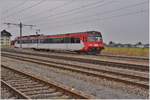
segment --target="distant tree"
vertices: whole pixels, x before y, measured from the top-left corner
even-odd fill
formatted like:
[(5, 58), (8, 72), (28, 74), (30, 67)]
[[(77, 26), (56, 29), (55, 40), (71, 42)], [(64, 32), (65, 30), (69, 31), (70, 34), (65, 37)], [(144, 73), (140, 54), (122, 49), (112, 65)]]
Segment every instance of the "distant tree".
[(114, 43), (115, 42), (111, 41), (110, 40), (109, 45), (114, 44)]
[(105, 47), (107, 44), (108, 43), (104, 43)]
[(141, 45), (142, 45), (142, 42), (139, 42), (136, 44)]

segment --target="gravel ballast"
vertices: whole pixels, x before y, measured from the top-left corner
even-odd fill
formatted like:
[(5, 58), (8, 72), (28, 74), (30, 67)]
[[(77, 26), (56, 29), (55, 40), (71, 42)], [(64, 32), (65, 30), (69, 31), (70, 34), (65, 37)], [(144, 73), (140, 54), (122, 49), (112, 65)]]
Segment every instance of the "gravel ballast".
[[(65, 53), (61, 52), (63, 53), (52, 52), (38, 51), (31, 49), (26, 49), (16, 48), (12, 48), (10, 49), (6, 49), (7, 52), (7, 50), (18, 51), (24, 52), (35, 53), (39, 54), (52, 55), (56, 55), (69, 57), (80, 58), (87, 58), (85, 59), (89, 58), (88, 59), (98, 60), (116, 62), (127, 63), (134, 64), (145, 65), (149, 65), (149, 63), (147, 60), (146, 62), (144, 61), (145, 62), (141, 61), (136, 61), (130, 60), (120, 59), (116, 59), (108, 57), (97, 56), (91, 55), (82, 54), (80, 55), (76, 53), (75, 54), (67, 53), (63, 52)], [(3, 51), (5, 51), (4, 49)]]
[[(61, 70), (44, 66), (27, 62), (21, 61), (16, 60), (4, 57), (2, 57), (2, 64), (7, 65), (11, 67), (16, 68), (19, 70), (24, 71), (26, 71), (30, 73), (38, 75), (41, 77), (42, 77), (62, 83), (65, 85), (67, 85), (74, 88), (85, 92), (93, 95), (97, 98), (108, 99), (143, 99), (148, 98), (148, 95), (147, 90), (144, 90), (136, 89), (136, 87), (130, 87), (129, 85), (128, 90), (126, 86), (122, 86), (122, 83), (121, 85), (114, 83), (113, 82), (102, 79), (102, 80), (96, 78), (92, 78), (92, 77), (72, 72)], [(131, 88), (131, 91), (127, 91), (130, 90)], [(134, 90), (135, 92), (135, 93), (133, 92)], [(117, 87), (114, 87), (115, 86)]]

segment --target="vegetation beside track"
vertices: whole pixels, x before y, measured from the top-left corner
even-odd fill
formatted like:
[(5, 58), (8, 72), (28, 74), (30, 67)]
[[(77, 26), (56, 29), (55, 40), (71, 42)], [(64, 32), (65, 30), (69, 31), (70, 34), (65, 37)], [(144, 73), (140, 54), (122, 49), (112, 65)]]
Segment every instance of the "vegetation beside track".
[(109, 47), (105, 47), (105, 48), (102, 52), (102, 54), (106, 54), (117, 55), (130, 56), (139, 56), (142, 57), (140, 56), (144, 57), (148, 57), (149, 55), (149, 48), (123, 48)]

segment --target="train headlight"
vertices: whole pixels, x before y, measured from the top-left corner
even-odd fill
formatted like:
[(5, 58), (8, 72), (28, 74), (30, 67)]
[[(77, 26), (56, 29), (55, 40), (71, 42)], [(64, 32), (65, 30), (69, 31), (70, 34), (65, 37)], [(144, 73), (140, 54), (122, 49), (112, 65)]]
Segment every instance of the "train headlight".
[(98, 44), (94, 44), (94, 46), (98, 46)]
[(94, 46), (91, 44), (89, 44), (89, 46)]

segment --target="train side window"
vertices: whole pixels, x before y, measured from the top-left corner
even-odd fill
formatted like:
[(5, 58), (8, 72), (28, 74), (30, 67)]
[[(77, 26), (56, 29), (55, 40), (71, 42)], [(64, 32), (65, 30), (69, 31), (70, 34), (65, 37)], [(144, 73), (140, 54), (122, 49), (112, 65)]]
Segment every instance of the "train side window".
[(23, 42), (28, 43), (29, 40), (26, 40)]
[(31, 43), (34, 43), (34, 40), (31, 40)]
[(80, 43), (80, 38), (75, 38), (75, 43)]
[(71, 43), (75, 43), (75, 38), (71, 38)]
[(26, 40), (26, 43), (29, 43), (29, 40)]
[(32, 40), (32, 43), (37, 43), (37, 41), (39, 40), (36, 39)]
[(45, 42), (43, 43), (64, 43), (64, 39), (62, 38), (52, 38), (44, 40)]
[(20, 40), (17, 40), (17, 43), (20, 44)]
[(29, 40), (29, 43), (32, 43), (32, 40)]
[(70, 38), (71, 43), (80, 43), (80, 38)]
[(64, 38), (64, 43), (71, 43), (71, 38)]
[(52, 39), (48, 39), (48, 43), (52, 43)]
[(44, 42), (45, 43), (49, 43), (49, 39), (45, 39)]
[(55, 38), (55, 43), (61, 43), (61, 39), (59, 38)]
[(24, 40), (22, 40), (22, 44), (24, 44)]
[(42, 43), (45, 41), (42, 39), (39, 40), (41, 44)]
[(60, 38), (60, 43), (64, 43), (64, 38)]
[(22, 44), (24, 44), (24, 40), (22, 40)]
[(33, 40), (30, 41), (33, 43), (35, 43), (35, 41)]
[(25, 44), (26, 42), (26, 40), (22, 40), (22, 43)]
[(54, 39), (53, 37), (51, 43), (56, 43), (55, 37)]

